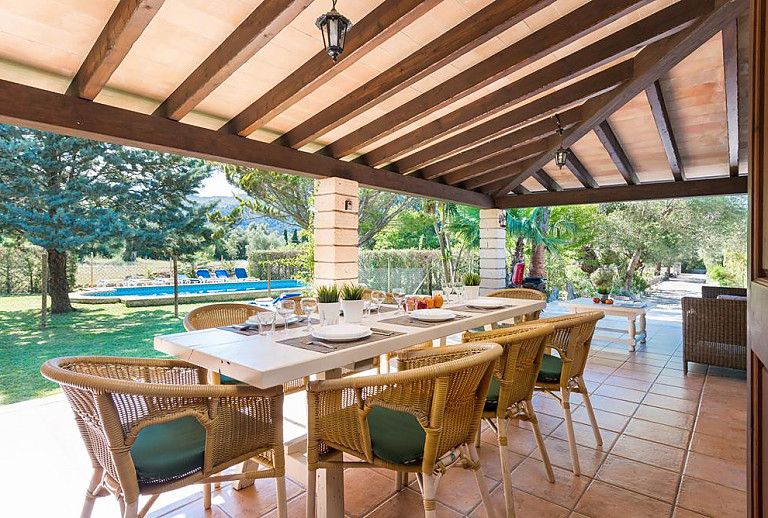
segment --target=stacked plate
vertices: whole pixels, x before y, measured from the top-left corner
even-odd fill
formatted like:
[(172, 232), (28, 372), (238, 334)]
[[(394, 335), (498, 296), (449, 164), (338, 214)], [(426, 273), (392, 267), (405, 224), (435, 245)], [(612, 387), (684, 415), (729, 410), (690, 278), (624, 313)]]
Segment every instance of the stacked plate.
[(495, 297), (480, 297), (482, 298), (473, 299), (466, 302), (466, 305), (470, 307), (482, 309), (496, 309), (501, 308), (506, 306), (503, 299)]
[(361, 325), (347, 324), (338, 324), (315, 328), (312, 333), (313, 337), (324, 341), (333, 342), (347, 342), (359, 340), (371, 336), (373, 331), (369, 328)]
[(456, 314), (452, 311), (445, 309), (423, 309), (415, 310), (409, 313), (409, 316), (414, 319), (426, 322), (438, 322), (451, 320), (456, 317)]

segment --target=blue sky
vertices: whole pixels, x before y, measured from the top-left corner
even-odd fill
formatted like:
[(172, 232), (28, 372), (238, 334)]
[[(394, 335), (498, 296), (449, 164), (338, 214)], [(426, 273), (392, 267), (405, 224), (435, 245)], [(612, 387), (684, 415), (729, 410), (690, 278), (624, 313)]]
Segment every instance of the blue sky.
[(213, 196), (222, 196), (243, 195), (245, 192), (234, 187), (227, 182), (225, 175), (221, 170), (216, 169), (211, 176), (204, 181), (201, 187), (198, 191), (198, 195), (206, 197)]

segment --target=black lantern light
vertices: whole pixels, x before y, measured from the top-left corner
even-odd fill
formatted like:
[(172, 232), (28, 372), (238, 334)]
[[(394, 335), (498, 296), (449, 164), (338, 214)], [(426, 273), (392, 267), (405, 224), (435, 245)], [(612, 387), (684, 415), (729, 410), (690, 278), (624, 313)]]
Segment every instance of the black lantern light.
[(333, 0), (331, 11), (324, 14), (317, 19), (316, 25), (321, 31), (326, 51), (336, 63), (338, 56), (343, 53), (346, 36), (348, 31), (352, 26), (352, 22), (347, 18), (339, 13), (335, 8), (337, 0)]
[(563, 138), (563, 130), (560, 119), (558, 114), (555, 114), (555, 119), (558, 127), (557, 132), (560, 136), (561, 141), (559, 149), (555, 153), (555, 163), (561, 170), (566, 164), (567, 160), (568, 150), (564, 148), (562, 144)]

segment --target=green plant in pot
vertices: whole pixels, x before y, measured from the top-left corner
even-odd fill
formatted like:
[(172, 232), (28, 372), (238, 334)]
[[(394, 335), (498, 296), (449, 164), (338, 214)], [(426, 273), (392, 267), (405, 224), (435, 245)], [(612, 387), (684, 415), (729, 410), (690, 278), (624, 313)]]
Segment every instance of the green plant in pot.
[(344, 284), (341, 289), (341, 310), (344, 312), (345, 322), (350, 323), (358, 323), (362, 322), (364, 306), (363, 296), (365, 292), (365, 287), (354, 284)]
[(341, 306), (340, 303), (340, 291), (338, 287), (334, 285), (321, 285), (316, 287), (318, 312), (322, 325), (329, 325), (338, 324), (339, 320)]
[(478, 273), (467, 273), (463, 275), (462, 279), (464, 286), (464, 295), (466, 300), (478, 299), (479, 293), (481, 278)]
[(613, 268), (605, 267), (601, 267), (596, 270), (590, 275), (590, 279), (600, 297), (601, 302), (607, 301), (612, 290), (616, 277), (616, 273)]

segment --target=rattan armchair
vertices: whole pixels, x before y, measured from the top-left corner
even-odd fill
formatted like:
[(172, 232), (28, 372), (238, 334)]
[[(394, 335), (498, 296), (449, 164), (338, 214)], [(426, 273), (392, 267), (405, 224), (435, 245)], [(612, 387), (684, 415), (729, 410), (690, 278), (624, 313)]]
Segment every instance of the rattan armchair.
[(583, 375), (597, 321), (605, 317), (601, 311), (583, 313), (540, 319), (536, 323), (522, 324), (518, 327), (534, 326), (545, 323), (554, 325), (555, 331), (547, 340), (545, 346), (556, 351), (558, 356), (544, 354), (540, 371), (536, 383), (535, 390), (543, 392), (555, 398), (562, 406), (570, 449), (573, 471), (576, 476), (580, 476), (580, 468), (570, 407), (570, 393), (581, 393), (591, 425), (597, 446), (602, 446), (602, 439), (589, 397), (589, 393)]
[(716, 366), (745, 370), (747, 363), (746, 343), (747, 339), (747, 301), (734, 299), (717, 299), (718, 295), (746, 297), (747, 289), (710, 286), (702, 286), (702, 298), (684, 297), (682, 301), (683, 325), (683, 370), (687, 375), (689, 362), (696, 362)]
[[(438, 484), (445, 471), (454, 466), (473, 470), (489, 517), (494, 515), (478, 456), (473, 441), (478, 430), (494, 365), (502, 350), (498, 344), (484, 343), (406, 352), (399, 355), (399, 372), (354, 378), (310, 382), (308, 387), (307, 518), (315, 517), (316, 470), (375, 466), (403, 473), (416, 473), (421, 488), (426, 517), (436, 517), (435, 498)], [(357, 457), (360, 461), (348, 462), (342, 461), (341, 452)]]
[[(279, 517), (287, 517), (282, 422), (283, 393), (280, 388), (264, 390), (242, 385), (208, 385), (206, 370), (179, 360), (102, 357), (71, 357), (49, 360), (40, 369), (45, 377), (60, 384), (70, 404), (94, 469), (86, 494), (81, 517), (87, 518), (91, 515), (95, 498), (112, 494), (117, 498), (124, 518), (143, 517), (161, 493), (191, 484), (276, 477)], [(236, 474), (215, 475), (248, 459), (255, 459), (265, 469)], [(147, 503), (139, 510), (139, 495), (150, 495)]]
[[(489, 297), (497, 297), (513, 299), (526, 300), (542, 301), (546, 303), (547, 299), (546, 295), (540, 291), (526, 288), (511, 288), (509, 289), (496, 290), (488, 294)], [(515, 318), (514, 323), (527, 322), (539, 319), (542, 310), (538, 310)]]
[(500, 454), (506, 506), (509, 511), (514, 509), (510, 474), (511, 468), (507, 446), (508, 425), (514, 419), (530, 422), (546, 471), (549, 482), (555, 483), (554, 474), (540, 430), (535, 412), (531, 401), (547, 341), (555, 331), (551, 323), (497, 330), (478, 332), (466, 332), (462, 337), (463, 343), (486, 342), (495, 342), (502, 346), (503, 352), (495, 366), (494, 374), (482, 416), (496, 432)]

